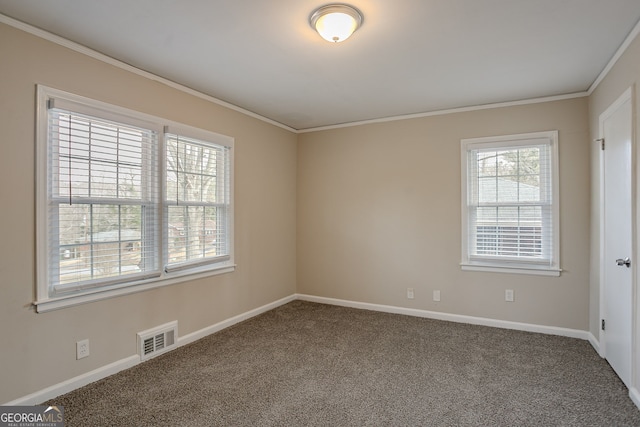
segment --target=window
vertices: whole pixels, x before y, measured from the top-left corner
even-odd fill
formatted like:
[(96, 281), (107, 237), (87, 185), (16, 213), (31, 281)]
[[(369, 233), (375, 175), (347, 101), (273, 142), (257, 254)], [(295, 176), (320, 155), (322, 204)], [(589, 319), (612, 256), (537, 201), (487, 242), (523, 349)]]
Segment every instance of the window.
[(559, 275), (559, 215), (558, 190), (557, 131), (505, 136), (461, 140), (462, 164), (462, 269), (467, 270), (480, 270), (552, 275)]
[(228, 214), (230, 194), (229, 147), (211, 144), (201, 140), (182, 136), (168, 127), (166, 135), (166, 174), (165, 207), (167, 252), (168, 258), (165, 262), (165, 270), (170, 271), (213, 261), (225, 261), (229, 259), (228, 236)]
[(38, 145), (38, 204), (38, 282), (36, 306), (41, 311), (171, 283), (197, 276), (233, 270), (232, 185), (232, 138), (174, 123), (48, 88), (39, 86)]

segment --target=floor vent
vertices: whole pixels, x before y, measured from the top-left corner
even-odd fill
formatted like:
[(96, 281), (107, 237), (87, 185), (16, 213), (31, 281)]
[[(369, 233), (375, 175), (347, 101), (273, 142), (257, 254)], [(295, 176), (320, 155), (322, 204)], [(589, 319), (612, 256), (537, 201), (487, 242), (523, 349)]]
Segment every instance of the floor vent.
[(173, 321), (157, 327), (144, 331), (138, 333), (138, 351), (142, 361), (146, 360), (171, 350), (176, 347), (177, 341), (177, 321)]

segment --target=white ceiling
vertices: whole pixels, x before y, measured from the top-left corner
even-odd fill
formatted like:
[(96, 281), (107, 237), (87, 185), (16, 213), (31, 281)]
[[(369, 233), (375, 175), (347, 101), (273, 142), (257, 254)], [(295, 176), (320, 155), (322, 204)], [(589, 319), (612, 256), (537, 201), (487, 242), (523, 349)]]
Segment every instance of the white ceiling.
[(583, 92), (587, 91), (640, 19), (640, 0), (347, 0), (364, 13), (364, 25), (347, 41), (334, 45), (323, 40), (309, 27), (308, 18), (315, 8), (327, 3), (321, 0), (0, 0), (0, 13), (53, 33), (119, 60), (296, 129), (305, 129), (351, 122), (464, 107)]

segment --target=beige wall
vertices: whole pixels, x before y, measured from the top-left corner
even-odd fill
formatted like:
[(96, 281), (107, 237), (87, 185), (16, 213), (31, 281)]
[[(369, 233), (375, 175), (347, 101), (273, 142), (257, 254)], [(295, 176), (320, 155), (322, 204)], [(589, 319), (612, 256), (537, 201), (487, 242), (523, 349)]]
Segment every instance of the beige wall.
[[(575, 99), (428, 117), (301, 134), (298, 143), (298, 292), (326, 297), (583, 330), (588, 329), (589, 289), (589, 143), (587, 98)], [(552, 277), (461, 271), (461, 226), (460, 139), (467, 138), (552, 130), (559, 130), (561, 235), (561, 277)], [(515, 289), (515, 303), (504, 302), (504, 289)], [(441, 290), (441, 303), (432, 302), (432, 290)], [(405, 298), (408, 287), (415, 288), (415, 300)]]
[[(599, 116), (628, 88), (634, 86), (635, 92), (632, 98), (636, 136), (634, 142), (635, 161), (634, 168), (636, 175), (636, 202), (640, 203), (638, 192), (640, 188), (640, 174), (638, 170), (640, 151), (637, 144), (637, 129), (640, 129), (640, 104), (637, 93), (640, 80), (640, 38), (636, 37), (615, 65), (590, 96), (589, 101), (589, 110), (590, 138), (595, 139), (599, 137)], [(591, 333), (598, 337), (599, 332), (600, 260), (599, 224), (600, 202), (599, 185), (600, 177), (599, 162), (600, 156), (597, 144), (592, 144), (591, 171), (591, 179), (593, 194), (591, 209), (592, 216), (591, 233), (592, 240), (591, 249), (590, 320), (589, 324)], [(635, 376), (631, 383), (637, 388), (640, 384), (640, 332), (640, 318), (638, 311), (640, 304), (640, 292), (638, 288), (638, 277), (634, 281), (635, 314), (634, 321), (635, 347), (633, 361)], [(635, 238), (635, 266), (640, 265), (640, 251), (638, 245), (640, 239)], [(636, 237), (640, 226), (640, 205), (636, 206)], [(636, 268), (636, 277), (639, 272)]]
[[(0, 403), (4, 403), (132, 355), (136, 354), (136, 332), (173, 320), (179, 320), (179, 335), (185, 335), (228, 318), (295, 293), (296, 255), (295, 227), (296, 215), (296, 134), (287, 131), (96, 60), (0, 23), (0, 126), (2, 130), (0, 164), (1, 178), (0, 243)], [(41, 84), (235, 137), (235, 233), (237, 270), (231, 273), (37, 315), (29, 304), (34, 300), (35, 284), (34, 128), (36, 84)], [(75, 341), (90, 338), (91, 356), (83, 360), (75, 361)]]

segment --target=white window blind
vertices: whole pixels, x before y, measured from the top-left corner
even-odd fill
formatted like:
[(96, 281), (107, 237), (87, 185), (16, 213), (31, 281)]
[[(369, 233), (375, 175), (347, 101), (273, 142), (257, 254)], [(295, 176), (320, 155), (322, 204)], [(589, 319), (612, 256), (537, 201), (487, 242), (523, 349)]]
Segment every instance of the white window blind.
[(484, 266), (541, 270), (559, 270), (558, 235), (557, 166), (557, 132), (541, 133), (503, 137), (463, 140), (462, 149), (463, 153), (463, 266)]
[(212, 142), (180, 135), (171, 128), (167, 128), (165, 136), (166, 146), (166, 169), (165, 206), (167, 253), (165, 270), (169, 272), (196, 265), (228, 261), (230, 257), (230, 163), (230, 147)]
[(49, 147), (48, 240), (50, 296), (158, 274), (157, 238), (159, 228), (158, 213), (158, 185), (157, 134), (152, 130), (101, 118), (62, 108), (56, 108), (56, 102), (50, 102), (48, 129)]

